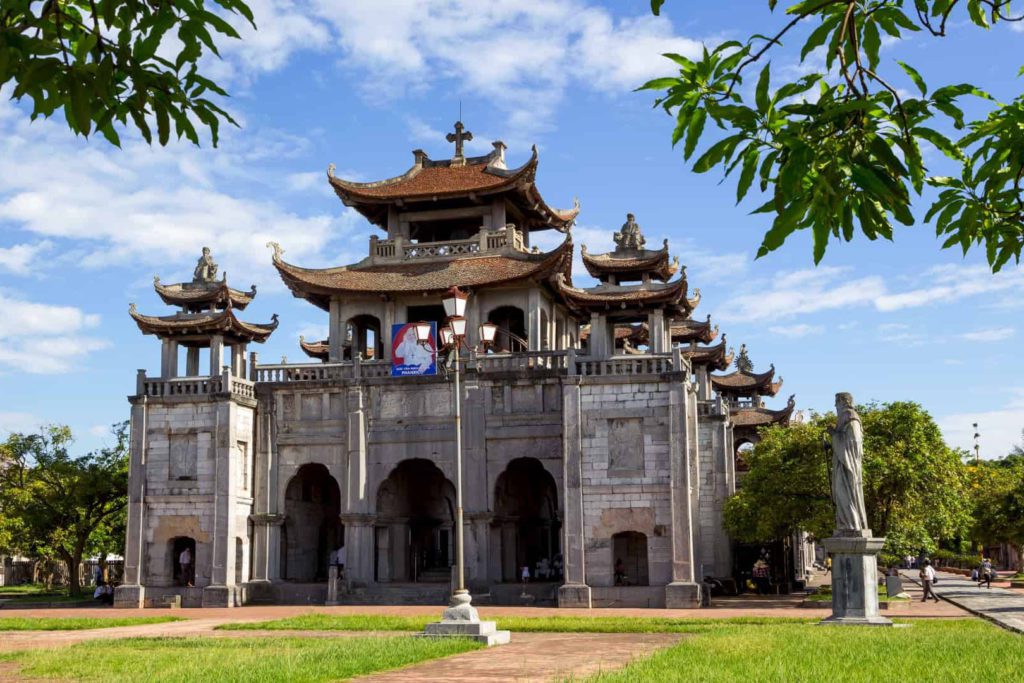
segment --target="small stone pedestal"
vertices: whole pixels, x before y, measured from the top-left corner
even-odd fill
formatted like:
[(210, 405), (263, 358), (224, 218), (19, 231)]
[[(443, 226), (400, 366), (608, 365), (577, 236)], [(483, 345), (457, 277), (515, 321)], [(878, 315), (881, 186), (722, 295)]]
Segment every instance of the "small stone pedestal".
[(833, 555), (832, 574), (832, 616), (823, 620), (820, 624), (892, 626), (892, 622), (879, 614), (877, 571), (876, 555), (884, 545), (885, 538), (872, 538), (868, 529), (855, 535), (841, 535), (822, 540), (822, 546)]
[(488, 646), (510, 643), (510, 631), (496, 629), (496, 621), (480, 621), (477, 611), (471, 604), (471, 597), (468, 591), (454, 593), (450, 606), (444, 611), (441, 621), (427, 624), (423, 633), (418, 635), (422, 637), (459, 637), (468, 638)]
[(559, 587), (558, 592), (558, 607), (563, 608), (581, 608), (590, 609), (592, 606), (592, 597), (591, 588), (585, 584), (574, 584), (566, 583)]
[(701, 592), (701, 588), (698, 584), (691, 582), (671, 582), (665, 586), (665, 604), (666, 608), (675, 609), (691, 609), (700, 607)]
[(122, 585), (116, 587), (114, 591), (114, 608), (143, 608), (145, 600), (145, 588), (140, 585)]

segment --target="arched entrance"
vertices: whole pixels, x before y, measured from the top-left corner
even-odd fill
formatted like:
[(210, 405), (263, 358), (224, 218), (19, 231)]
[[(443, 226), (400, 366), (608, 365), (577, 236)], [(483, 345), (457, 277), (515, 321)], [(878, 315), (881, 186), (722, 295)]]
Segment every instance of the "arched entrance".
[(495, 338), (493, 349), (498, 352), (517, 352), (526, 351), (528, 346), (525, 322), (525, 315), (522, 309), (514, 306), (502, 306), (491, 310), (486, 319), (498, 328)]
[(401, 462), (378, 488), (376, 505), (377, 519), (375, 550), (375, 579), (381, 582), (446, 582), (450, 580), (450, 568), (454, 561), (453, 529), (454, 525), (455, 490), (453, 485), (433, 462), (425, 459), (409, 459)]
[(510, 582), (520, 580), (522, 566), (529, 566), (530, 576), (542, 581), (559, 579), (556, 567), (561, 566), (561, 539), (555, 480), (536, 458), (518, 458), (511, 461), (496, 481), (493, 526), (497, 531), (500, 554), (502, 581)]
[(647, 538), (645, 534), (634, 531), (627, 531), (614, 534), (612, 547), (613, 553), (613, 585), (639, 585), (644, 586), (649, 584)]
[(302, 466), (288, 484), (285, 496), (285, 520), (282, 531), (281, 550), (281, 574), (284, 579), (303, 582), (327, 580), (330, 553), (344, 543), (344, 530), (339, 518), (340, 512), (340, 488), (325, 466), (320, 464), (308, 464)]
[[(195, 584), (196, 550), (196, 541), (190, 537), (174, 537), (168, 543), (170, 552), (172, 584), (178, 586), (190, 586)], [(181, 563), (182, 555), (187, 548), (189, 552), (190, 563), (186, 566)]]

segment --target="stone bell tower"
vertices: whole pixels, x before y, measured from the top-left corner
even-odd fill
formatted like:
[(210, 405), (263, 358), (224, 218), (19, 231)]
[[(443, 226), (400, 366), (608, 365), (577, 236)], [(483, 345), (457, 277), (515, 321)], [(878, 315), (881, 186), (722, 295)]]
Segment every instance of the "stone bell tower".
[[(204, 248), (191, 282), (165, 285), (155, 278), (155, 292), (165, 303), (181, 309), (167, 316), (146, 316), (132, 304), (128, 312), (144, 334), (156, 336), (162, 343), (160, 374), (154, 378), (139, 370), (135, 394), (128, 399), (132, 406), (128, 525), (124, 585), (118, 588), (114, 602), (122, 607), (158, 604), (179, 598), (185, 606), (230, 606), (242, 603), (241, 586), (247, 581), (251, 541), (248, 520), (253, 504), (253, 448), (256, 400), (253, 383), (247, 378), (245, 355), (248, 343), (266, 341), (277, 325), (276, 314), (269, 324), (244, 323), (235, 316), (255, 299), (255, 287), (246, 293), (229, 287), (225, 276), (220, 279), (209, 249)], [(179, 372), (180, 348), (184, 347), (184, 373)], [(224, 364), (225, 347), (230, 349), (228, 364)]]

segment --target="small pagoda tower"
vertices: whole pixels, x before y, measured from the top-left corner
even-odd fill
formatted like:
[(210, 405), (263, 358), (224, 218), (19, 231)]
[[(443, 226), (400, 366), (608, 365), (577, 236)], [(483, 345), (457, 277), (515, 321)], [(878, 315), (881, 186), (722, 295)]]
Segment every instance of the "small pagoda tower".
[(254, 284), (247, 293), (228, 287), (226, 272), (221, 279), (217, 279), (218, 265), (213, 261), (209, 248), (204, 247), (202, 256), (195, 269), (192, 282), (164, 285), (157, 276), (154, 280), (154, 288), (165, 304), (181, 307), (176, 314), (165, 316), (147, 316), (138, 312), (134, 303), (130, 305), (129, 313), (143, 333), (157, 336), (163, 343), (160, 378), (165, 380), (179, 377), (178, 359), (179, 347), (186, 347), (185, 377), (200, 376), (199, 349), (210, 349), (209, 377), (218, 376), (222, 373), (223, 350), (225, 346), (230, 348), (230, 371), (233, 376), (244, 379), (246, 375), (246, 347), (250, 342), (264, 343), (278, 326), (278, 316), (274, 315), (268, 324), (245, 323), (234, 315), (234, 310), (244, 310), (257, 295)]
[(584, 265), (589, 273), (602, 282), (597, 287), (583, 289), (573, 287), (564, 277), (556, 276), (557, 289), (571, 309), (584, 319), (591, 319), (587, 336), (589, 355), (598, 358), (614, 355), (618, 349), (626, 352), (626, 342), (638, 341), (646, 344), (649, 353), (668, 353), (670, 349), (669, 324), (674, 320), (687, 318), (699, 302), (699, 289), (693, 298), (687, 298), (688, 287), (684, 272), (677, 280), (670, 280), (681, 269), (677, 259), (669, 261), (668, 240), (660, 250), (649, 250), (634, 215), (629, 213), (625, 224), (613, 237), (617, 248), (609, 253), (593, 255), (588, 253), (584, 244), (581, 250)]
[(729, 374), (711, 376), (712, 387), (724, 400), (729, 406), (731, 419), (734, 426), (734, 438), (737, 448), (745, 443), (756, 443), (758, 439), (758, 428), (775, 424), (788, 425), (795, 408), (795, 395), (790, 396), (784, 408), (775, 410), (766, 407), (763, 400), (765, 396), (774, 397), (780, 390), (783, 382), (782, 378), (775, 379), (775, 368), (772, 364), (767, 372), (755, 373), (746, 351), (746, 346), (742, 345), (736, 360), (737, 369)]

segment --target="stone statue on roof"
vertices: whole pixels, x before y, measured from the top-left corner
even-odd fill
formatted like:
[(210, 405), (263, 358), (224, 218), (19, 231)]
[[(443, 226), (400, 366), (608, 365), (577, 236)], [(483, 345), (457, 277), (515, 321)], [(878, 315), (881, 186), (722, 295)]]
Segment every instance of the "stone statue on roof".
[(863, 460), (863, 434), (860, 416), (855, 409), (852, 395), (844, 392), (836, 394), (837, 427), (832, 431), (832, 479), (833, 497), (835, 505), (836, 536), (868, 530), (868, 524), (864, 500), (862, 464)]
[(209, 247), (203, 247), (201, 256), (194, 271), (193, 284), (207, 284), (215, 282), (217, 278), (218, 266), (211, 256), (211, 251)]
[(634, 214), (628, 213), (626, 222), (618, 232), (614, 233), (613, 238), (617, 246), (617, 250), (639, 250), (644, 248), (646, 241), (642, 235), (640, 227), (636, 222)]

